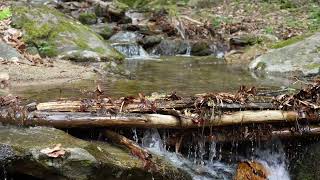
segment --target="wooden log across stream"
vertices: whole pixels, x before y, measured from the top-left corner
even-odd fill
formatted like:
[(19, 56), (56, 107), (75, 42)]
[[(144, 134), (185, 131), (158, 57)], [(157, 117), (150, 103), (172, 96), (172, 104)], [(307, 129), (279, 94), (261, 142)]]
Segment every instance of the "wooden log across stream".
[[(319, 96), (318, 90), (320, 86), (317, 82), (315, 85), (302, 90), (294, 95), (283, 95), (262, 101), (256, 101), (253, 88), (249, 89), (243, 88), (236, 94), (222, 93), (210, 93), (183, 98), (179, 97), (174, 93), (168, 96), (152, 98), (139, 94), (139, 97), (126, 97), (114, 100), (108, 97), (102, 97), (101, 92), (94, 98), (90, 99), (74, 100), (65, 100), (46, 102), (25, 106), (16, 103), (14, 98), (10, 97), (2, 97), (0, 100), (0, 122), (4, 123), (28, 126), (49, 126), (59, 128), (147, 128), (180, 129), (215, 128), (219, 128), (230, 127), (240, 127), (254, 124), (259, 125), (268, 124), (279, 127), (270, 131), (273, 136), (289, 136), (293, 135), (290, 130), (296, 123), (305, 122), (314, 126), (313, 131), (308, 131), (308, 133), (319, 134), (318, 125), (320, 121), (319, 114), (319, 105), (318, 98), (313, 98)], [(223, 137), (222, 134), (216, 137)]]
[[(289, 122), (294, 122), (299, 118), (299, 114), (292, 111), (270, 110), (263, 111), (245, 111), (235, 112), (231, 114), (225, 114), (203, 122), (198, 123), (191, 117), (176, 117), (172, 115), (156, 114), (149, 114), (127, 113), (101, 115), (93, 113), (83, 112), (50, 112), (36, 111), (29, 114), (27, 119), (22, 122), (25, 125), (50, 126), (60, 128), (76, 128), (99, 127), (128, 127), (151, 128), (174, 128), (178, 129), (183, 128), (195, 128), (204, 126), (207, 127), (218, 126), (237, 125), (253, 123), (266, 123)], [(6, 121), (5, 118), (1, 118), (0, 121)], [(11, 120), (6, 122), (12, 122)]]

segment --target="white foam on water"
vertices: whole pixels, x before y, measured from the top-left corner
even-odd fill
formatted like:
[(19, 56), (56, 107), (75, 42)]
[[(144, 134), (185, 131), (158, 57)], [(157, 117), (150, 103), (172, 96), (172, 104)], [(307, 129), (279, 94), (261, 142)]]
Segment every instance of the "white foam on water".
[[(191, 155), (187, 158), (179, 154), (167, 151), (164, 147), (164, 143), (160, 136), (157, 129), (152, 129), (144, 131), (144, 136), (142, 139), (142, 147), (146, 148), (153, 153), (163, 157), (170, 162), (175, 166), (180, 168), (184, 170), (190, 174), (193, 180), (232, 180), (236, 170), (237, 164), (228, 164), (214, 159), (217, 155), (216, 143), (214, 142), (210, 143), (208, 151), (209, 157), (208, 159), (204, 159), (204, 150), (199, 140), (199, 144), (195, 146), (197, 152), (190, 152)], [(268, 180), (291, 180), (287, 169), (287, 165), (284, 153), (280, 147), (280, 152), (273, 152), (270, 150), (257, 150), (253, 159), (263, 164), (267, 169), (269, 173)]]

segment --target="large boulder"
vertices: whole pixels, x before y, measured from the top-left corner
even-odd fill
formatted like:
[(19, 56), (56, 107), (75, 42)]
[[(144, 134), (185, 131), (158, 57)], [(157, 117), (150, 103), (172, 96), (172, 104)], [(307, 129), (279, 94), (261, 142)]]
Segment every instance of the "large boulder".
[(115, 60), (118, 61), (124, 59), (123, 55), (110, 46), (103, 38), (88, 27), (69, 17), (61, 13), (55, 9), (43, 6), (32, 7), (24, 4), (20, 5), (16, 4), (12, 8), (14, 14), (12, 20), (14, 26), (23, 30), (24, 34), (24, 39), (27, 44), (38, 48), (39, 53), (43, 56), (53, 57), (58, 55), (65, 59), (68, 59), (78, 61), (86, 61), (90, 60), (99, 61)]
[(320, 63), (320, 51), (319, 47), (320, 39), (320, 33), (316, 33), (316, 34), (299, 42), (293, 44), (282, 48), (272, 50), (265, 54), (260, 56), (254, 60), (250, 63), (249, 68), (258, 72), (262, 72), (270, 74), (278, 74), (295, 73), (298, 75), (306, 75), (315, 74), (319, 73)]
[(89, 142), (75, 138), (60, 130), (52, 128), (39, 127), (31, 128), (2, 127), (0, 129), (0, 162), (2, 166), (9, 174), (14, 175), (19, 174), (23, 176), (29, 176), (42, 179), (114, 179), (173, 179), (191, 179), (187, 174), (167, 163), (163, 160), (154, 156), (157, 168), (157, 171), (150, 172), (145, 168), (142, 160), (132, 156), (130, 152), (103, 142)]

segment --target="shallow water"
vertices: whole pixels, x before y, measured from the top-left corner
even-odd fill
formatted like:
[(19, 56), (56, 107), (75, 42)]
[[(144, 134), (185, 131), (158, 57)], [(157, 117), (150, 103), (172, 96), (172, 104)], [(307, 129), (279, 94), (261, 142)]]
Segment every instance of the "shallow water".
[[(224, 91), (229, 92), (236, 91), (241, 85), (254, 86), (261, 90), (272, 89), (279, 89), (293, 85), (291, 80), (278, 78), (276, 79), (257, 79), (248, 70), (246, 66), (224, 64), (223, 60), (212, 57), (195, 57), (178, 56), (174, 57), (153, 57), (149, 59), (129, 59), (124, 62), (123, 68), (131, 73), (124, 78), (118, 78), (104, 77), (99, 81), (100, 87), (104, 90), (107, 95), (114, 97), (137, 95), (140, 91), (149, 96), (152, 92), (166, 93), (177, 92), (178, 95), (186, 96), (198, 93)], [(37, 99), (42, 101), (60, 98), (75, 97), (86, 97), (89, 91), (94, 91), (98, 82), (90, 81), (84, 81), (84, 82), (68, 85), (65, 84), (57, 86), (36, 86), (25, 88), (12, 89), (13, 93), (31, 99)]]

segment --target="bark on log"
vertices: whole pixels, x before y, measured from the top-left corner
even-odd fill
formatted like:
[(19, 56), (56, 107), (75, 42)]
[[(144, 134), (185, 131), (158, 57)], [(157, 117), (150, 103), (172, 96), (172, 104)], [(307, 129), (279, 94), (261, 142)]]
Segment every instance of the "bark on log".
[(130, 127), (153, 128), (194, 128), (206, 126), (208, 127), (221, 126), (238, 125), (252, 123), (265, 123), (288, 122), (295, 122), (299, 117), (299, 113), (291, 111), (287, 112), (283, 111), (269, 110), (271, 111), (244, 111), (218, 116), (213, 119), (198, 123), (191, 117), (176, 117), (171, 115), (153, 114), (143, 114), (129, 113), (102, 115), (94, 113), (74, 112), (47, 112), (37, 111), (29, 113), (26, 119), (24, 119), (22, 123), (21, 120), (16, 120), (12, 114), (8, 113), (1, 113), (0, 121), (4, 123), (11, 123), (28, 125), (49, 126), (60, 128), (72, 128), (76, 127), (80, 128), (95, 127)]

